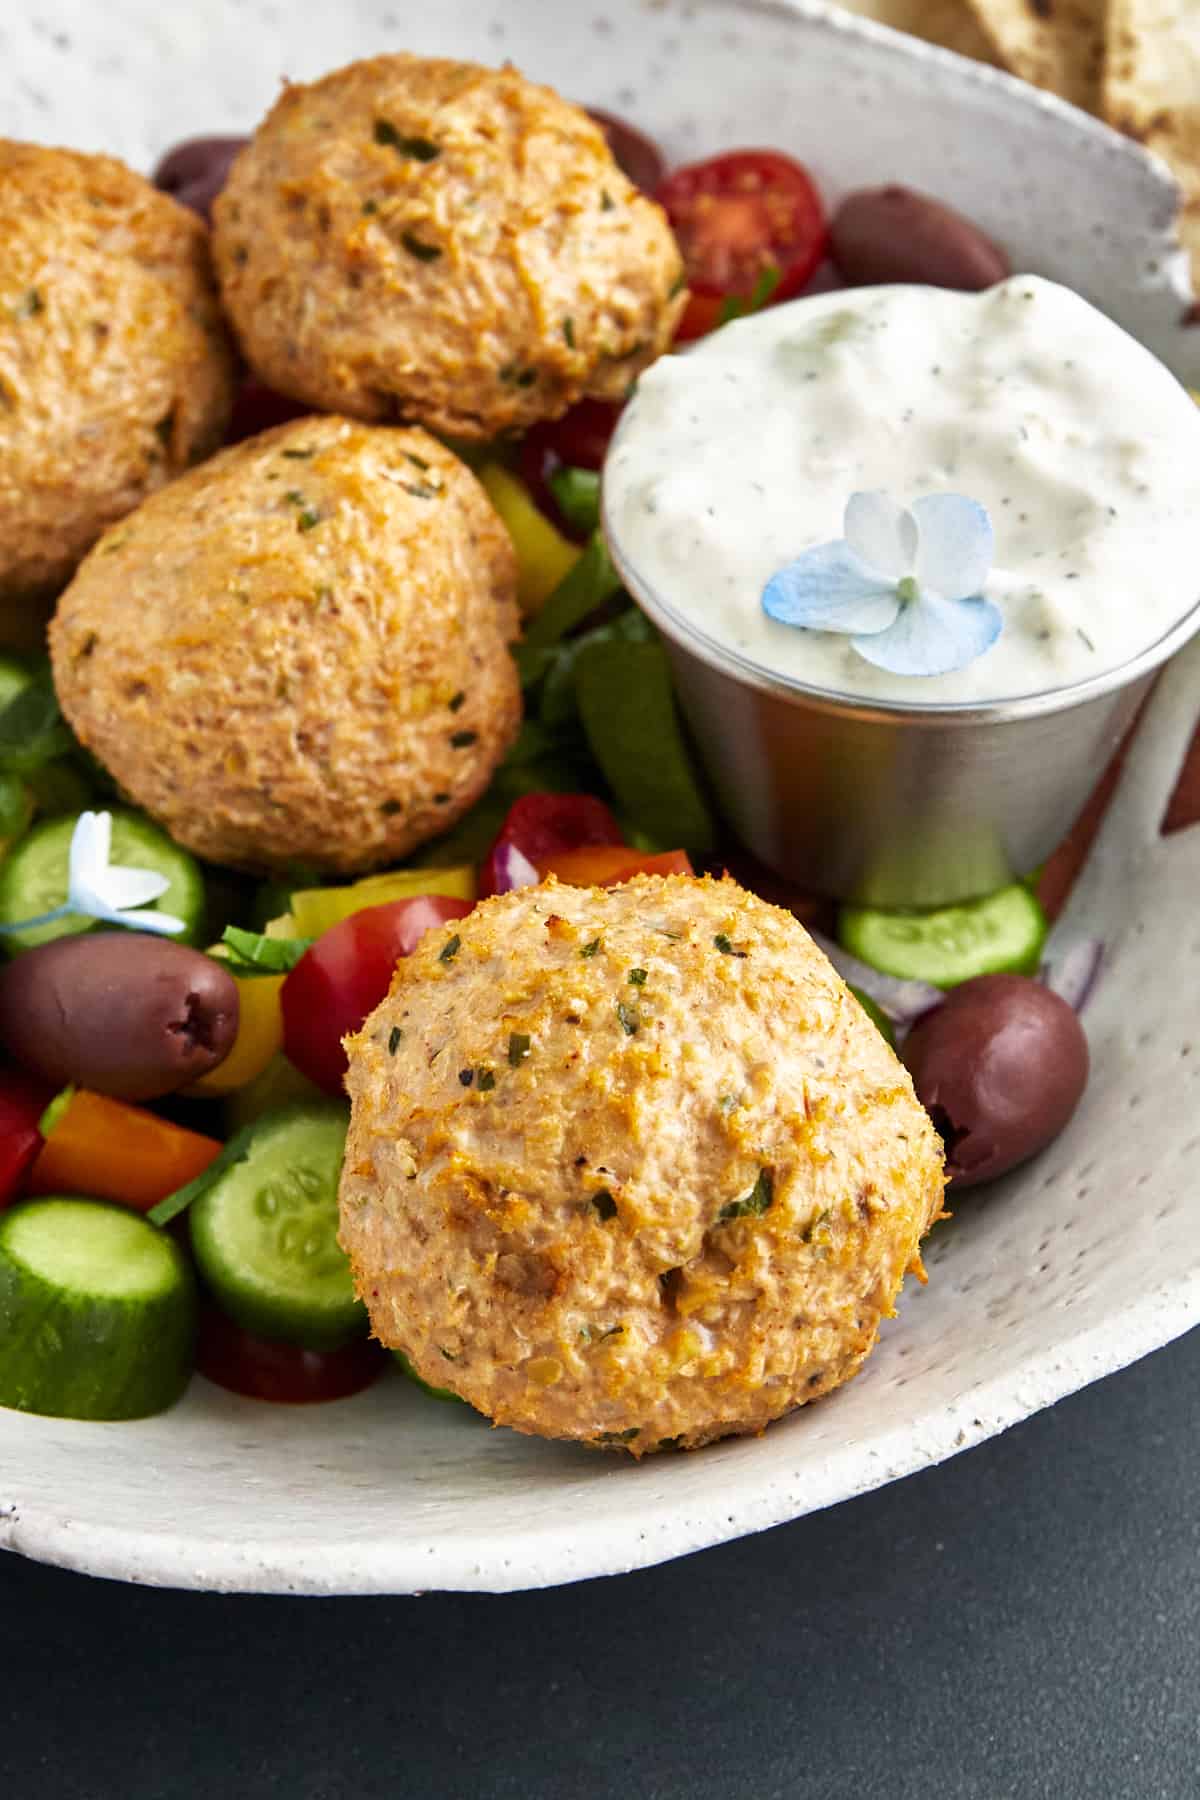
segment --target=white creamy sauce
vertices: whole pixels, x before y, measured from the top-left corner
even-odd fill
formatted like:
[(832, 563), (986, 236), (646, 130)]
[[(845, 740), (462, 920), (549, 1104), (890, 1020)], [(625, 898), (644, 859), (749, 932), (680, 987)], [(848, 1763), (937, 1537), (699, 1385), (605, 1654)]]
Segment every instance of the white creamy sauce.
[[(1155, 642), (1200, 600), (1200, 407), (1150, 353), (1076, 294), (1040, 278), (1016, 277), (980, 295), (906, 286), (838, 292), (784, 304), (722, 329), (686, 354), (666, 356), (641, 376), (604, 471), (607, 528), (622, 561), (684, 626), (772, 673), (850, 695), (922, 702), (993, 700), (1057, 688), (1114, 668)], [(845, 636), (793, 628), (764, 614), (761, 595), (768, 578), (807, 549), (843, 536), (843, 512), (852, 492), (882, 488), (904, 505), (933, 492), (963, 493), (986, 506), (995, 530), (995, 560), (983, 591), (1002, 611), (1005, 625), (994, 645), (964, 670), (933, 677), (899, 676), (865, 662)]]

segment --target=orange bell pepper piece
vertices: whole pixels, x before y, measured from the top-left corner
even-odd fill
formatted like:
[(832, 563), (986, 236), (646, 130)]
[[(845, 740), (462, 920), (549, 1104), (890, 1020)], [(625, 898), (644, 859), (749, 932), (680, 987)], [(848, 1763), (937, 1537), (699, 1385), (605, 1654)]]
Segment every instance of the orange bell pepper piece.
[(540, 879), (552, 874), (561, 882), (575, 886), (608, 886), (617, 885), (639, 874), (666, 876), (679, 874), (692, 875), (694, 871), (687, 853), (681, 850), (655, 854), (647, 854), (629, 846), (611, 845), (592, 845), (564, 850), (536, 865)]
[(203, 1172), (224, 1147), (218, 1140), (181, 1128), (148, 1110), (81, 1088), (72, 1093), (49, 1127), (49, 1134), (30, 1171), (28, 1191), (34, 1194), (80, 1195), (112, 1201), (144, 1212)]

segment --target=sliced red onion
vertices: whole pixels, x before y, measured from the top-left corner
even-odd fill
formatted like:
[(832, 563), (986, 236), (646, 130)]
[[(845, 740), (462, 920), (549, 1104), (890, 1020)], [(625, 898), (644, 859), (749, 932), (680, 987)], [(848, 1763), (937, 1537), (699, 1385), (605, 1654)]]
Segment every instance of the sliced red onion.
[(940, 1004), (945, 997), (942, 990), (926, 982), (897, 978), (881, 972), (853, 956), (834, 941), (812, 930), (810, 936), (846, 982), (869, 996), (896, 1025), (908, 1026)]
[(1061, 998), (1078, 1013), (1082, 1012), (1095, 986), (1104, 957), (1104, 942), (1094, 936), (1077, 939), (1062, 946), (1053, 946), (1040, 972), (1041, 983)]
[(497, 844), (490, 857), (491, 869), (491, 892), (499, 894), (538, 884), (540, 877), (535, 867), (514, 842), (502, 842)]

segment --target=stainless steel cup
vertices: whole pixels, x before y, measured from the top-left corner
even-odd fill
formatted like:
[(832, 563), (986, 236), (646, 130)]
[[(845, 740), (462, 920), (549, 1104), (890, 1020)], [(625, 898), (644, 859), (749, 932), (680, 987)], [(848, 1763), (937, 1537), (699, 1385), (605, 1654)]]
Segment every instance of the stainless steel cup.
[(1071, 686), (1012, 700), (978, 704), (870, 702), (768, 674), (697, 631), (681, 607), (651, 590), (623, 554), (619, 539), (605, 519), (609, 550), (629, 592), (663, 635), (683, 709), (721, 810), (737, 836), (768, 866), (818, 893), (884, 908), (935, 906), (978, 896), (1034, 870), (1065, 837), (1152, 683), (1155, 673), (1200, 627), (1200, 603), (1151, 647), (1120, 668)]

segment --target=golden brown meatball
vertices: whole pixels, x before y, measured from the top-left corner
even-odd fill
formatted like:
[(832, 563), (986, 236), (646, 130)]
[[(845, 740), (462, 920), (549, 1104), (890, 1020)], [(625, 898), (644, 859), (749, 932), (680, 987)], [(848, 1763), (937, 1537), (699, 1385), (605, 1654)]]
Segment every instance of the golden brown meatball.
[(232, 399), (232, 357), (221, 326), (203, 222), (113, 159), (0, 140), (0, 604), (32, 603), (58, 592), (102, 530), (221, 441)]
[(259, 871), (298, 863), (348, 873), (393, 861), (455, 821), (481, 793), (520, 724), (520, 687), (507, 645), (516, 636), (515, 559), (508, 536), (472, 473), (424, 431), (377, 428), (326, 416), (295, 421), (227, 450), (156, 495), (101, 540), (62, 597), (50, 632), (55, 681), (66, 718), (130, 796), (201, 856)]
[(942, 1149), (904, 1068), (794, 917), (726, 881), (643, 877), (610, 891), (546, 885), (491, 899), (464, 920), (433, 932), (397, 969), (390, 994), (349, 1042), (352, 1116), (341, 1188), (341, 1236), (378, 1337), (405, 1351), (424, 1380), (451, 1388), (495, 1420), (528, 1432), (644, 1451), (750, 1432), (841, 1383), (862, 1364), (942, 1201)]
[(309, 404), (370, 419), (411, 418), (446, 434), (479, 439), (558, 415), (582, 396), (621, 399), (634, 376), (667, 347), (684, 301), (681, 259), (662, 209), (639, 193), (614, 163), (602, 133), (583, 111), (509, 68), (496, 71), (461, 62), (392, 54), (353, 64), (310, 86), (288, 86), (237, 162), (215, 210), (215, 250), (224, 297), (247, 357), (264, 382)]

